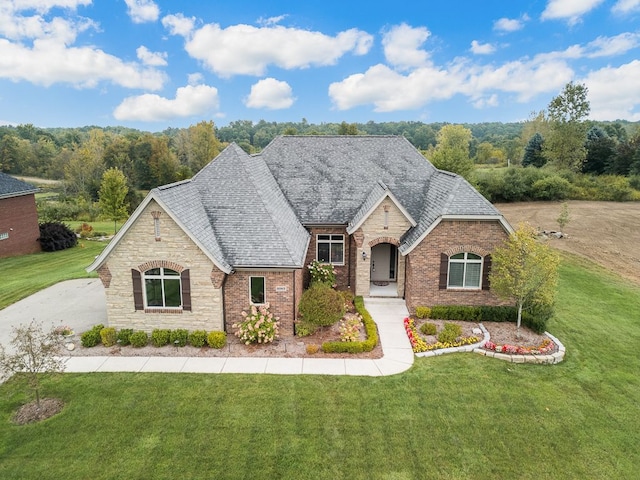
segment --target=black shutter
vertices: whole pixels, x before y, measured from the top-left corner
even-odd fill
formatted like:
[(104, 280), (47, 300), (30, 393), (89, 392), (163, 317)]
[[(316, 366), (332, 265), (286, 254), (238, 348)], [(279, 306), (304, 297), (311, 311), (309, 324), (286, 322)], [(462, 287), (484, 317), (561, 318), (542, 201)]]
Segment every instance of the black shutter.
[(191, 311), (192, 308), (191, 303), (191, 299), (190, 276), (189, 269), (182, 270), (181, 277), (182, 299), (182, 306), (183, 310)]
[(442, 290), (447, 288), (448, 270), (449, 257), (446, 254), (442, 253), (441, 256), (440, 270), (439, 279), (439, 289)]
[(489, 274), (490, 274), (492, 262), (491, 255), (486, 255), (484, 258), (483, 267), (482, 290), (489, 290), (490, 288)]
[(131, 273), (132, 275), (133, 291), (135, 310), (143, 310), (144, 307), (141, 276), (141, 272), (132, 268)]

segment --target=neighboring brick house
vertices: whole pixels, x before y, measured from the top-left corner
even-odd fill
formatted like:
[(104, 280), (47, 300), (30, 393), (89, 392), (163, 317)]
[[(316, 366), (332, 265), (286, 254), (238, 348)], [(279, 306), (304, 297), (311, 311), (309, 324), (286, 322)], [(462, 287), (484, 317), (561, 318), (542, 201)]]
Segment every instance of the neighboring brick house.
[(191, 179), (153, 189), (88, 271), (97, 270), (106, 288), (109, 324), (118, 328), (180, 328), (231, 331), (231, 327), (252, 304), (270, 303), (273, 313), (281, 318), (281, 336), (293, 335), (299, 300), (308, 281), (307, 265), (315, 260), (335, 265), (338, 289), (350, 289), (357, 295), (369, 296), (373, 282), (387, 284), (393, 295), (405, 299), (410, 312), (420, 305), (454, 304), (467, 305), (493, 305), (502, 303), (489, 290), (490, 253), (512, 230), (502, 215), (461, 176), (438, 170), (402, 136), (281, 136), (273, 140), (259, 155), (249, 155), (233, 143)]
[(32, 253), (40, 251), (38, 217), (36, 208), (35, 193), (39, 190), (32, 185), (0, 172), (0, 258)]

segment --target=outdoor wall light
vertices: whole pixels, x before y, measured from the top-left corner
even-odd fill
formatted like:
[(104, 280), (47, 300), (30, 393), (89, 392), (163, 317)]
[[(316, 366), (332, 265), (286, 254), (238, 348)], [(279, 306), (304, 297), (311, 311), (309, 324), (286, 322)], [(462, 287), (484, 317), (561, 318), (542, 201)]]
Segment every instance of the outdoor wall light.
[(366, 260), (367, 256), (367, 253), (364, 251), (362, 251), (362, 259), (365, 260)]

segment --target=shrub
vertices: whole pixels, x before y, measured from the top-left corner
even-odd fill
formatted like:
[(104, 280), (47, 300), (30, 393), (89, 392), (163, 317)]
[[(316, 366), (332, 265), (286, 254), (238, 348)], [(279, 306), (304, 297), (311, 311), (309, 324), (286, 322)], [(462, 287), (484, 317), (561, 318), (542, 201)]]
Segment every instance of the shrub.
[(207, 332), (204, 330), (195, 330), (189, 334), (188, 338), (188, 342), (194, 347), (199, 348), (203, 347), (207, 341)]
[(221, 331), (210, 331), (207, 337), (207, 344), (212, 348), (219, 349), (223, 348), (226, 344), (227, 340), (227, 336), (225, 332)]
[(39, 241), (43, 251), (48, 252), (58, 251), (73, 247), (77, 244), (77, 236), (69, 227), (59, 222), (46, 222), (39, 225), (40, 234)]
[(131, 341), (130, 340), (131, 334), (133, 333), (133, 329), (122, 329), (118, 331), (117, 336), (117, 342), (119, 342), (121, 346), (125, 346), (130, 345)]
[(548, 320), (553, 316), (554, 310), (553, 305), (545, 305), (537, 304), (535, 305), (527, 306), (523, 311), (522, 320), (522, 324), (535, 332), (540, 334), (545, 332)]
[(360, 328), (363, 324), (361, 318), (358, 313), (356, 316), (346, 319), (342, 319), (339, 326), (340, 336), (342, 342), (356, 342), (359, 338), (360, 332)]
[(133, 347), (137, 348), (141, 348), (147, 346), (148, 342), (148, 336), (146, 332), (142, 331), (135, 331), (130, 336), (130, 342)]
[(233, 328), (238, 329), (235, 333), (245, 344), (256, 343), (261, 344), (271, 342), (278, 337), (279, 318), (274, 316), (269, 310), (269, 303), (259, 306), (252, 305), (249, 315), (244, 311), (241, 313), (245, 320), (237, 324), (233, 324)]
[(308, 267), (311, 277), (311, 284), (318, 283), (323, 283), (331, 287), (335, 285), (336, 279), (335, 272), (334, 268), (332, 264), (324, 264), (314, 260)]
[(628, 178), (629, 186), (634, 189), (640, 191), (640, 175), (633, 175)]
[(296, 335), (302, 337), (311, 335), (315, 333), (319, 327), (316, 326), (307, 322), (301, 321), (297, 321), (295, 325), (295, 331)]
[(186, 346), (188, 339), (189, 334), (188, 330), (184, 329), (175, 329), (170, 332), (170, 343), (175, 346), (182, 347)]
[(322, 344), (322, 350), (327, 353), (354, 353), (369, 352), (373, 350), (378, 343), (378, 335), (376, 325), (369, 313), (365, 308), (363, 299), (360, 295), (354, 298), (354, 305), (364, 324), (367, 338), (365, 341), (357, 342), (326, 342)]
[(109, 347), (115, 345), (117, 340), (116, 329), (112, 327), (106, 327), (100, 330), (100, 336), (103, 346)]
[(161, 347), (166, 345), (170, 342), (171, 331), (167, 329), (153, 329), (151, 336), (151, 340), (152, 344), (156, 347)]
[(569, 181), (557, 175), (553, 175), (548, 177), (537, 180), (532, 186), (532, 194), (535, 199), (540, 200), (563, 200), (570, 197), (572, 187)]
[(349, 290), (341, 290), (337, 292), (343, 297), (343, 300), (345, 304), (349, 304), (353, 303), (354, 299), (354, 297), (353, 293)]
[(430, 318), (431, 312), (431, 308), (430, 308), (426, 306), (419, 306), (417, 307), (416, 308), (416, 316), (421, 319)]
[(101, 340), (100, 330), (91, 329), (81, 334), (81, 346), (88, 348), (93, 347), (99, 344)]
[(319, 351), (320, 347), (318, 345), (314, 344), (309, 344), (307, 345), (306, 346), (306, 350), (307, 354), (311, 354), (311, 355), (315, 354)]
[(437, 337), (438, 342), (443, 343), (452, 343), (462, 334), (462, 329), (459, 325), (451, 323), (445, 323), (443, 330), (441, 330)]
[(334, 324), (344, 316), (345, 310), (343, 297), (329, 286), (323, 283), (313, 283), (311, 287), (304, 292), (300, 300), (299, 307), (299, 312), (304, 322), (309, 323), (315, 326), (329, 326)]
[(422, 324), (420, 328), (420, 332), (426, 335), (435, 335), (437, 332), (437, 326), (431, 322), (427, 322), (427, 323)]

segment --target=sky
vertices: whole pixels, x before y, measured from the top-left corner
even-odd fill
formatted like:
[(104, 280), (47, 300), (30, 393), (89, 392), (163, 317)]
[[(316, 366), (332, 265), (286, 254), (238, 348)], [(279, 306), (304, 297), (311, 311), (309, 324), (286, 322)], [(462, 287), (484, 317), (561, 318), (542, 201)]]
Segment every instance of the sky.
[(466, 0), (432, 1), (324, 0), (319, 2), (174, 0), (0, 0), (0, 125), (34, 124), (39, 127), (124, 126), (150, 131), (187, 127), (206, 119), (223, 126), (237, 120), (322, 123), (327, 122), (410, 121), (463, 123), (524, 121), (535, 111), (543, 110), (569, 81), (586, 84), (592, 120), (640, 120), (640, 0)]

